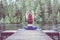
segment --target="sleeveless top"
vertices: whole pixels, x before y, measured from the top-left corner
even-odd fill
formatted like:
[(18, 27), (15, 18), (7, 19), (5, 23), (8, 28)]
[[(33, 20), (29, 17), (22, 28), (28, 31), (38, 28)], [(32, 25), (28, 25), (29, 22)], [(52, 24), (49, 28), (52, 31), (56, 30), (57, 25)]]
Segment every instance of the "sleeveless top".
[(28, 13), (28, 19), (26, 19), (30, 22), (32, 22), (33, 21), (33, 17), (31, 13)]

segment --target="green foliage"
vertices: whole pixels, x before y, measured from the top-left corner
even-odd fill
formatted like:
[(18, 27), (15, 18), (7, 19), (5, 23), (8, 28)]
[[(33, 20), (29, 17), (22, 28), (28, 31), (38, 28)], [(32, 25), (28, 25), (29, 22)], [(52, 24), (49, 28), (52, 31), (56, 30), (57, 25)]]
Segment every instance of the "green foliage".
[[(4, 14), (5, 14), (5, 23), (12, 23), (13, 22), (13, 23), (20, 22), (20, 18), (16, 18), (20, 16), (13, 17), (15, 14), (17, 9), (18, 10), (21, 11), (23, 17), (22, 17), (22, 21), (24, 24), (26, 23), (25, 16), (27, 10), (28, 10), (29, 7), (31, 7), (34, 12), (34, 18), (36, 21), (34, 21), (36, 23), (36, 21), (39, 21), (39, 22), (42, 21), (42, 18), (41, 17), (39, 17), (39, 14), (40, 14), (41, 10), (40, 10), (40, 7), (41, 5), (47, 5), (47, 4), (50, 0), (47, 0), (47, 1), (46, 0), (18, 0), (18, 1), (11, 2), (12, 0), (9, 0), (9, 3), (7, 2), (7, 0), (2, 0), (3, 1), (2, 3), (4, 8)], [(46, 21), (51, 21), (51, 15), (50, 18), (46, 15), (46, 19), (47, 19)], [(60, 22), (60, 18), (59, 18), (60, 17), (60, 14), (57, 15), (58, 16), (57, 19)], [(55, 3), (55, 5), (58, 5)], [(60, 6), (59, 6), (59, 9), (60, 9)], [(47, 9), (46, 9), (47, 10)], [(51, 14), (52, 15), (52, 14)]]
[(57, 17), (57, 21), (60, 22), (60, 13), (58, 13)]

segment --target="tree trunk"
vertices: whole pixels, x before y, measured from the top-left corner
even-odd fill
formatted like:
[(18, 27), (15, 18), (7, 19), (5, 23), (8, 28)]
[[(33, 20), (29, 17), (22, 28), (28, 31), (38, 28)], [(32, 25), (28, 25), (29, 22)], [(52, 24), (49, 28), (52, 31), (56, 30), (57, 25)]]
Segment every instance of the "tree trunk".
[(52, 9), (51, 0), (48, 0), (47, 9), (48, 9), (47, 14), (48, 12), (48, 20), (49, 20), (47, 24), (48, 24), (49, 28), (50, 31), (51, 27), (51, 23), (53, 22), (50, 21), (50, 17), (52, 13)]
[(5, 30), (5, 26), (4, 21), (5, 16), (3, 8), (2, 0), (0, 2), (0, 24), (1, 30), (5, 31), (3, 30)]
[(57, 30), (57, 20), (58, 8), (58, 0), (53, 0), (53, 4), (52, 11), (53, 15), (52, 16), (52, 20), (53, 30)]
[[(20, 21), (19, 23), (18, 20), (17, 21), (17, 26), (18, 30), (20, 28), (22, 28), (22, 14), (21, 10), (17, 10), (15, 16), (18, 17), (16, 18), (21, 20)], [(19, 17), (20, 17), (21, 18), (19, 18)], [(20, 24), (20, 25), (19, 26), (19, 24)]]
[(41, 2), (40, 7), (40, 9), (41, 11), (39, 16), (42, 18), (42, 22), (41, 25), (42, 29), (44, 29), (43, 26), (44, 28), (45, 22), (45, 13), (44, 15), (45, 11), (45, 4), (44, 6)]

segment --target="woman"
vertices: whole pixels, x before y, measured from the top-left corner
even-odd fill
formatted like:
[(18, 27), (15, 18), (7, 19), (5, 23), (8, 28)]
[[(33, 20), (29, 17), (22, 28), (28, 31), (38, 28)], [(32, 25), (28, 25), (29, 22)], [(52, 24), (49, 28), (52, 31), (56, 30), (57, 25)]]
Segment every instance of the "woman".
[(26, 14), (26, 19), (28, 23), (28, 24), (32, 24), (34, 20), (34, 15), (33, 11), (29, 10), (28, 11)]
[(25, 27), (24, 28), (28, 30), (34, 30), (38, 28), (36, 26), (35, 28), (32, 24), (34, 20), (34, 14), (32, 10), (31, 12), (30, 8), (26, 14), (26, 18), (28, 25)]

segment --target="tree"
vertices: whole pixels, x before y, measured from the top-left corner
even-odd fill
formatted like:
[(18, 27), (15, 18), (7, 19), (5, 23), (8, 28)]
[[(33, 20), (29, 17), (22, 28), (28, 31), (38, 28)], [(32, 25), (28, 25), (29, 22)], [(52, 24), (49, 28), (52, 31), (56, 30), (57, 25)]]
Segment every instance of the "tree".
[[(44, 27), (45, 23), (45, 4), (43, 3), (45, 0), (42, 1), (42, 0), (39, 1), (40, 5), (40, 14), (39, 15), (42, 19), (42, 23), (41, 21), (42, 27)], [(44, 28), (42, 28), (42, 29), (43, 29)]]
[(47, 11), (46, 12), (48, 15), (47, 16), (45, 15), (47, 18), (46, 22), (48, 26), (49, 31), (51, 28), (51, 23), (52, 25), (51, 18), (52, 11), (52, 7), (51, 3), (52, 5), (51, 0), (47, 0), (46, 3), (47, 8), (46, 9)]
[(56, 30), (57, 30), (57, 20), (58, 8), (58, 0), (53, 0), (52, 12), (52, 19), (51, 17), (52, 21), (53, 29)]

